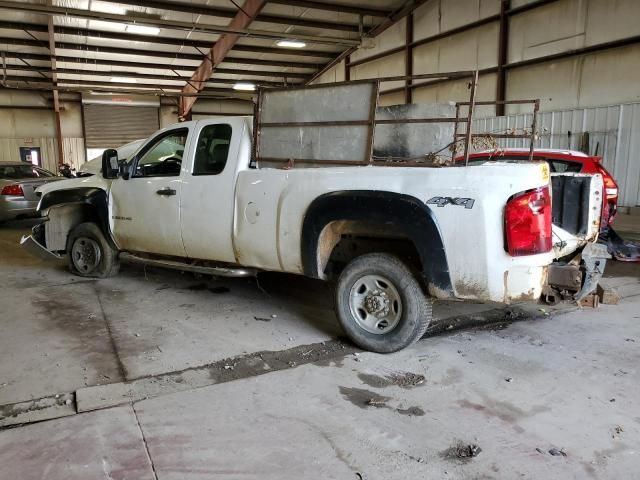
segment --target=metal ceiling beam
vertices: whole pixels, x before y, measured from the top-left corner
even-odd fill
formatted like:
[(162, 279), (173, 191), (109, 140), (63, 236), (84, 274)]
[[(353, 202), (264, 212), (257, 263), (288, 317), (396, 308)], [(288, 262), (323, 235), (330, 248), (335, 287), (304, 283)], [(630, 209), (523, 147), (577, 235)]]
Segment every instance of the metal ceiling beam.
[[(185, 46), (197, 48), (210, 48), (212, 42), (204, 40), (191, 40), (163, 35), (159, 36), (140, 35), (121, 32), (114, 32), (62, 26), (54, 26), (56, 34), (98, 39), (121, 40), (166, 45)], [(239, 52), (262, 53), (280, 55), (305, 56), (324, 58), (333, 58), (337, 52), (303, 49), (292, 49), (246, 45), (236, 45), (234, 50)], [(0, 28), (37, 32), (48, 32), (47, 25), (23, 22), (0, 21)]]
[[(151, 73), (143, 73), (127, 71), (115, 71), (93, 70), (79, 69), (57, 68), (55, 72), (59, 75), (73, 75), (94, 76), (117, 77), (127, 77), (145, 79), (183, 82), (191, 78), (186, 75), (166, 75)], [(250, 81), (258, 85), (273, 86), (283, 86), (284, 82), (260, 80), (211, 78), (208, 83), (230, 84), (234, 84), (238, 82), (246, 82)], [(52, 75), (54, 70), (44, 67), (36, 67), (25, 65), (11, 64), (7, 64), (7, 71), (24, 71), (48, 74)], [(65, 80), (59, 77), (59, 81), (62, 82)], [(170, 67), (163, 67), (170, 70)], [(182, 84), (178, 86), (182, 87)]]
[[(104, 47), (88, 45), (57, 42), (56, 46), (58, 50), (67, 50), (124, 55), (134, 55), (146, 57), (153, 57), (200, 62), (205, 58), (202, 54), (195, 54), (175, 53), (163, 51), (145, 50), (139, 50), (126, 48)], [(265, 60), (228, 56), (225, 60), (225, 64), (239, 64), (284, 67), (314, 70), (321, 67), (321, 64), (313, 63), (270, 60)], [(0, 43), (30, 46), (41, 48), (46, 48), (40, 41), (0, 38)], [(57, 55), (58, 60), (78, 63), (83, 60), (88, 63), (107, 62), (106, 60), (77, 57), (72, 57)], [(17, 52), (6, 52), (7, 56), (18, 55), (25, 59), (40, 60), (47, 60), (48, 55)], [(310, 73), (293, 72), (281, 73), (275, 75), (299, 78), (308, 77)], [(149, 64), (153, 66), (141, 68), (166, 68), (167, 65)], [(185, 67), (190, 70), (194, 68), (194, 65), (173, 65), (176, 66)], [(145, 62), (126, 62), (141, 64)], [(250, 70), (246, 74), (253, 74)], [(222, 73), (223, 69), (218, 69)]]
[(320, 10), (337, 12), (348, 13), (359, 15), (381, 17), (387, 17), (393, 13), (391, 10), (387, 10), (368, 7), (355, 6), (349, 5), (325, 2), (298, 0), (270, 0), (270, 3), (279, 4), (295, 7), (300, 7)]
[[(138, 83), (134, 84), (123, 82), (110, 82), (90, 80), (68, 79), (59, 78), (58, 82), (60, 86), (67, 85), (76, 85), (99, 86), (105, 88), (123, 87), (131, 89), (155, 89), (161, 91), (179, 91), (183, 88), (182, 85), (168, 85), (153, 83)], [(37, 84), (43, 83), (51, 85), (51, 79), (48, 80), (42, 77), (32, 77), (12, 75), (7, 75), (7, 81), (22, 82)], [(252, 96), (252, 93), (240, 92), (236, 91), (231, 88), (209, 87), (202, 90), (211, 93), (222, 93), (237, 96), (243, 98)], [(58, 85), (52, 85), (54, 89)]]
[[(211, 77), (215, 68), (224, 61), (227, 54), (234, 46), (238, 39), (238, 34), (225, 34), (220, 36), (218, 40), (212, 47), (203, 61), (193, 74), (183, 89), (183, 93), (197, 93), (203, 89), (206, 83)], [(233, 29), (247, 29), (265, 5), (265, 0), (245, 0), (244, 4), (239, 10), (234, 18), (229, 22), (229, 26)], [(184, 97), (180, 99), (179, 114), (179, 119), (185, 120), (190, 114), (192, 108), (198, 97)]]
[[(225, 18), (233, 18), (237, 10), (230, 8), (224, 8), (205, 5), (198, 5), (191, 3), (185, 3), (170, 1), (146, 0), (117, 0), (115, 3), (140, 7), (194, 14), (211, 16)], [(359, 32), (359, 25), (352, 23), (345, 23), (308, 19), (296, 17), (274, 15), (261, 13), (255, 20), (262, 22), (322, 29), (327, 29), (354, 32)]]
[[(59, 90), (60, 92), (77, 94), (81, 92), (85, 92), (92, 93), (99, 92), (123, 94), (139, 94), (154, 95), (160, 97), (181, 97), (186, 95), (178, 91), (169, 91), (149, 88), (141, 89), (132, 88), (129, 84), (127, 88), (116, 88), (112, 85), (92, 86), (83, 87), (81, 86), (61, 86), (55, 87), (51, 85), (26, 85), (4, 87), (0, 85), (0, 90), (5, 89), (17, 89), (41, 92), (50, 92), (55, 89)], [(225, 90), (221, 93), (211, 92), (206, 89), (197, 95), (199, 98), (218, 99), (232, 99), (236, 101), (245, 101), (250, 102), (251, 100), (247, 98), (238, 98), (237, 95), (230, 95), (226, 92), (234, 92)], [(36, 83), (42, 79), (22, 77), (17, 77), (8, 80), (15, 82), (24, 83), (25, 79), (28, 81), (32, 80)]]
[[(157, 70), (171, 70), (191, 72), (194, 66), (168, 66), (165, 64), (152, 64), (136, 62), (130, 62), (103, 60), (84, 59), (58, 56), (57, 60), (61, 62), (78, 64), (86, 67), (101, 66), (130, 67), (131, 68)], [(292, 83), (291, 80), (299, 80), (308, 78), (309, 74), (301, 74), (297, 73), (291, 74), (269, 71), (249, 71), (238, 69), (229, 69), (217, 68), (216, 73), (232, 75), (242, 75), (248, 77), (268, 77), (283, 78), (283, 82), (274, 82), (280, 84), (285, 82)], [(7, 69), (29, 71), (35, 68), (18, 64), (7, 64)], [(23, 54), (10, 54), (5, 58), (17, 58)], [(138, 76), (137, 72), (125, 72), (123, 71), (118, 73)], [(82, 70), (85, 75), (92, 75), (91, 71), (84, 69)], [(58, 68), (58, 72), (65, 73), (65, 69)], [(250, 79), (256, 83), (261, 83), (261, 80)], [(213, 77), (210, 81), (218, 81), (218, 77)], [(35, 70), (39, 69), (47, 67), (36, 66)], [(188, 80), (188, 75), (180, 76)], [(34, 60), (32, 57), (27, 60)], [(40, 57), (36, 59), (40, 61)]]
[[(123, 24), (132, 24), (184, 31), (219, 34), (229, 34), (268, 39), (283, 39), (283, 33), (272, 31), (205, 24), (180, 21), (168, 19), (159, 19), (136, 15), (121, 15), (67, 7), (62, 7), (0, 0), (0, 9), (46, 15), (50, 15), (84, 19), (90, 19)], [(296, 34), (287, 34), (285, 37), (312, 43), (331, 45), (356, 46), (360, 44), (360, 40), (326, 36), (320, 36)]]

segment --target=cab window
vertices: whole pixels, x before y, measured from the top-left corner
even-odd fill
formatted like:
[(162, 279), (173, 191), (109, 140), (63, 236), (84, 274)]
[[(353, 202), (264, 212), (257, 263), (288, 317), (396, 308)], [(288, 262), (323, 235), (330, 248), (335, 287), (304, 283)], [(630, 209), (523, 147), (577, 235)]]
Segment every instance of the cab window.
[(188, 129), (184, 128), (164, 133), (137, 155), (137, 159), (134, 176), (139, 177), (172, 176), (177, 176), (180, 174), (183, 156), (188, 133)]
[(224, 170), (227, 160), (232, 133), (232, 127), (227, 124), (206, 125), (201, 131), (197, 144), (193, 171), (193, 175), (215, 175), (219, 174)]

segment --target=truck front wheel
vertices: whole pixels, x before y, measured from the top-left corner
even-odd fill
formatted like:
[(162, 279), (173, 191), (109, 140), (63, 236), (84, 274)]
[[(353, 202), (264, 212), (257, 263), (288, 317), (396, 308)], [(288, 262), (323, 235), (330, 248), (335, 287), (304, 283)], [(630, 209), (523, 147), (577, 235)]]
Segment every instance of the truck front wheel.
[(118, 252), (105, 237), (99, 227), (94, 223), (81, 223), (72, 229), (68, 236), (67, 245), (67, 251), (69, 258), (69, 265), (72, 272), (82, 277), (103, 278), (115, 275), (119, 269)]
[(349, 338), (361, 348), (378, 353), (388, 353), (400, 350), (419, 340), (424, 334), (430, 323), (432, 316), (432, 303), (426, 296), (410, 269), (399, 259), (392, 255), (380, 253), (361, 255), (350, 262), (342, 272), (337, 282), (335, 296), (336, 310), (339, 322)]

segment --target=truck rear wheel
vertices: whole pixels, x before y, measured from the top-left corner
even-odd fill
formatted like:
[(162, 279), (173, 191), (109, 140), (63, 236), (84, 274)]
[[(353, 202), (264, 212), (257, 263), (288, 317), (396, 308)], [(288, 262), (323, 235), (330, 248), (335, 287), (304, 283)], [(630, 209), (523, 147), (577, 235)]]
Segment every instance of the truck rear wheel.
[(335, 303), (338, 320), (349, 338), (357, 345), (363, 349), (379, 353), (388, 353), (400, 350), (414, 343), (423, 336), (430, 323), (432, 316), (432, 303), (426, 296), (411, 270), (399, 259), (392, 255), (380, 253), (361, 255), (350, 262), (342, 272), (336, 286)]
[(115, 275), (119, 270), (118, 252), (105, 237), (99, 227), (94, 223), (81, 223), (72, 229), (68, 236), (67, 245), (67, 251), (69, 258), (69, 265), (72, 272), (82, 277), (103, 278)]

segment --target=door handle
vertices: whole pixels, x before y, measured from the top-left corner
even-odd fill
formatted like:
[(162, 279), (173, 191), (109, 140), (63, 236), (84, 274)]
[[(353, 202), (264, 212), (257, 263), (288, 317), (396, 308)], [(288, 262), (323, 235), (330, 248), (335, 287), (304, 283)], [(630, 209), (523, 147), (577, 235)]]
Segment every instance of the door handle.
[(176, 195), (176, 190), (168, 187), (166, 187), (161, 189), (156, 191), (156, 193), (159, 195), (170, 196)]

